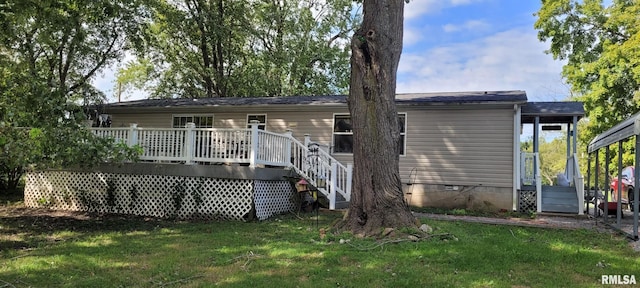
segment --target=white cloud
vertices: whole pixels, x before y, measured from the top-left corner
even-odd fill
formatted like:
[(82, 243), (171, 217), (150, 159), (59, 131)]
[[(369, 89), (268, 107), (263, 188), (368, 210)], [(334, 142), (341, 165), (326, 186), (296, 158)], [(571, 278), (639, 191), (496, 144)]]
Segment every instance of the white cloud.
[(474, 31), (485, 30), (491, 27), (492, 26), (488, 23), (484, 21), (480, 20), (470, 20), (458, 25), (454, 24), (449, 24), (443, 25), (442, 29), (446, 32), (448, 33), (464, 31)]
[(487, 0), (410, 0), (408, 4), (405, 5), (405, 9), (404, 14), (405, 19), (413, 19), (421, 16), (427, 14), (435, 13), (447, 8), (451, 7), (467, 5), (482, 2)]
[(422, 34), (421, 32), (415, 29), (411, 29), (408, 27), (406, 27), (403, 32), (403, 45), (409, 46), (410, 45), (417, 43), (423, 39)]
[(568, 88), (562, 82), (560, 73), (563, 63), (554, 60), (550, 55), (544, 54), (547, 44), (538, 41), (535, 32), (527, 28), (517, 28), (495, 34), (469, 42), (453, 44), (412, 53), (403, 54), (399, 65), (397, 89), (399, 93), (433, 92), (444, 91), (476, 91), (499, 90), (526, 90), (530, 101), (538, 101), (563, 100), (568, 94)]

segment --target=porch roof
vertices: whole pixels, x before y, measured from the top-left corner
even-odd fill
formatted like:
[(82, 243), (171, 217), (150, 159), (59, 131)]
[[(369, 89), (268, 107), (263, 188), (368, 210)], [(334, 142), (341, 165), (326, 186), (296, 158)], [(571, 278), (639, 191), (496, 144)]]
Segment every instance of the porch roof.
[(601, 148), (606, 147), (610, 145), (631, 137), (632, 136), (637, 135), (635, 131), (636, 123), (640, 124), (640, 112), (631, 116), (625, 120), (619, 123), (613, 127), (598, 135), (592, 139), (588, 146), (588, 153), (592, 153)]
[(534, 123), (536, 117), (539, 117), (539, 121), (544, 124), (559, 123), (573, 123), (573, 117), (578, 117), (578, 119), (582, 118), (585, 113), (582, 102), (529, 102), (524, 105), (521, 111), (522, 119), (522, 123)]
[[(317, 96), (299, 96), (277, 97), (239, 97), (217, 98), (204, 98), (190, 99), (186, 98), (174, 99), (147, 99), (106, 104), (105, 106), (111, 109), (116, 108), (143, 108), (176, 107), (213, 106), (256, 106), (279, 105), (302, 105), (343, 106), (347, 104), (347, 95), (319, 95)], [(517, 90), (513, 91), (487, 91), (465, 92), (445, 92), (423, 93), (397, 94), (396, 101), (397, 105), (434, 105), (467, 104), (521, 104), (526, 103), (527, 99), (525, 91)]]

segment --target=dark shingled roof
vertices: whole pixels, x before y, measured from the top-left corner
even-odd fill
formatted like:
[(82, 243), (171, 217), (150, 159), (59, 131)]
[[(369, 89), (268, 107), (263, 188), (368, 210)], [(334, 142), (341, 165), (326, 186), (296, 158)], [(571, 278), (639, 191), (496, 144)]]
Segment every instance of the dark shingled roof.
[[(278, 105), (321, 105), (346, 104), (346, 95), (326, 95), (324, 96), (299, 96), (277, 97), (246, 97), (216, 98), (180, 99), (149, 99), (115, 103), (106, 104), (105, 107), (114, 108), (137, 107), (135, 108), (150, 107), (177, 107), (200, 106), (233, 106)], [(524, 103), (527, 101), (526, 92), (517, 90), (519, 91), (455, 92), (427, 93), (403, 94), (396, 95), (396, 102), (400, 105), (448, 104), (479, 103)]]
[(530, 102), (523, 105), (521, 112), (522, 116), (522, 123), (534, 123), (535, 116), (540, 116), (540, 123), (572, 123), (574, 115), (579, 119), (583, 117), (585, 113), (582, 102)]

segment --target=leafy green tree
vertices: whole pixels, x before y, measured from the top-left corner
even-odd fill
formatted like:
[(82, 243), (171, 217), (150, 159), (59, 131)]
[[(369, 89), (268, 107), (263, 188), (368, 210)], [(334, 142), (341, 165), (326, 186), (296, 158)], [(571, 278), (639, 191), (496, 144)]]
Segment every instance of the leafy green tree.
[(271, 96), (344, 93), (348, 84), (348, 46), (346, 42), (359, 16), (353, 12), (353, 2), (349, 0), (321, 1), (310, 0), (296, 1), (257, 0), (251, 1), (198, 0), (159, 0), (153, 9), (153, 21), (148, 30), (144, 49), (138, 51), (138, 60), (129, 63), (119, 72), (117, 89), (124, 92), (132, 88), (145, 89), (155, 98), (185, 98), (247, 96)]
[(565, 60), (567, 64), (563, 67), (563, 76), (572, 87), (577, 99), (584, 102), (588, 119), (586, 133), (583, 133), (582, 141), (587, 142), (595, 136), (636, 112), (640, 110), (640, 16), (640, 2), (627, 0), (602, 1), (598, 0), (543, 0), (541, 9), (537, 13), (538, 19), (535, 24), (540, 41), (550, 41), (549, 53), (557, 59)]
[[(121, 58), (128, 47), (136, 44), (137, 34), (145, 16), (143, 2), (136, 0), (95, 1), (89, 0), (26, 0), (0, 3), (0, 22), (3, 26), (0, 35), (0, 101), (0, 167), (3, 171), (2, 186), (14, 186), (25, 167), (60, 167), (88, 162), (99, 163), (121, 152), (127, 155), (130, 151), (118, 150), (108, 151), (113, 146), (101, 140), (94, 139), (86, 129), (79, 129), (81, 121), (87, 118), (81, 107), (82, 103), (99, 101), (105, 96), (90, 84), (90, 80), (108, 65)], [(103, 147), (92, 147), (101, 143)]]

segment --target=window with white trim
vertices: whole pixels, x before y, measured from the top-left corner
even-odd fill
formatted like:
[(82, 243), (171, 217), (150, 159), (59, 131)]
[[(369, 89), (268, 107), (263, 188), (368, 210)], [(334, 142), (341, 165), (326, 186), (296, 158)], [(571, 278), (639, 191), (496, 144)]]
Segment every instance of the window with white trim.
[(172, 126), (174, 128), (185, 128), (187, 123), (194, 123), (196, 128), (213, 128), (213, 114), (189, 114), (187, 115), (173, 115), (173, 119)]
[(247, 114), (247, 128), (250, 128), (251, 121), (258, 121), (258, 129), (262, 130), (266, 130), (267, 117), (266, 114)]
[[(353, 135), (351, 118), (349, 114), (334, 114), (333, 137), (333, 153), (353, 153)], [(407, 114), (405, 113), (398, 113), (398, 122), (400, 133), (399, 145), (400, 151), (400, 155), (405, 155), (406, 145), (406, 130), (407, 120), (406, 122)]]

